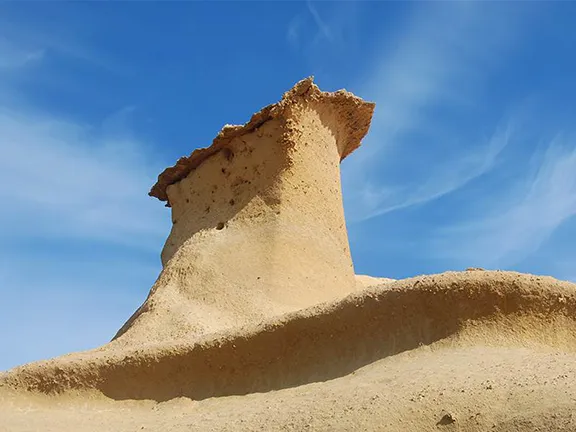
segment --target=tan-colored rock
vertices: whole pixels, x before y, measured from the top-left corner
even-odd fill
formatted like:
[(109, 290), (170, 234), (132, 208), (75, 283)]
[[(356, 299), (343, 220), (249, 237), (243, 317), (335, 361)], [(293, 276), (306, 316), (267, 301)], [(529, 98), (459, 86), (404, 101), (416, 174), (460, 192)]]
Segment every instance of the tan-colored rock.
[(339, 161), (358, 146), (368, 127), (374, 106), (345, 92), (323, 93), (308, 79), (297, 84), (280, 102), (265, 108), (244, 126), (225, 127), (210, 147), (198, 150), (161, 174), (150, 194), (170, 204), (174, 225), (162, 253), (164, 268), (146, 301), (110, 343), (96, 349), (21, 366), (0, 375), (0, 431), (132, 431), (136, 430), (197, 431), (444, 431), (576, 431), (576, 285), (546, 277), (478, 269), (400, 280), (354, 275), (344, 223), (339, 178)]
[(329, 93), (320, 91), (310, 78), (300, 82), (277, 103), (266, 107), (243, 126), (225, 126), (209, 148), (197, 150), (161, 174), (150, 194), (171, 205), (173, 226), (162, 252), (163, 270), (145, 303), (117, 334), (125, 342), (130, 343), (134, 340), (158, 341), (204, 334), (260, 321), (266, 318), (344, 296), (355, 290), (354, 272), (350, 254), (342, 204), (339, 165), (341, 160), (358, 146), (368, 130), (374, 106), (344, 91)]

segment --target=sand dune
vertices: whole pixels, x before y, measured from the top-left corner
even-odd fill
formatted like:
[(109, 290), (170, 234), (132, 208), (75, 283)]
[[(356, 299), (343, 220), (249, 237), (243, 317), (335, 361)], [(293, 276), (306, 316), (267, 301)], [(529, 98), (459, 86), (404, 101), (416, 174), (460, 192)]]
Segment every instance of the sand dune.
[[(163, 253), (164, 268), (146, 300), (109, 343), (96, 349), (25, 365), (0, 374), (0, 431), (46, 430), (115, 431), (155, 430), (178, 431), (300, 430), (339, 431), (349, 430), (422, 431), (439, 429), (474, 431), (576, 430), (576, 285), (549, 277), (478, 269), (396, 280), (354, 274), (344, 224), (338, 174), (340, 160), (356, 147), (367, 130), (373, 107), (346, 92), (324, 93), (306, 79), (285, 95), (281, 102), (265, 108), (244, 126), (227, 127), (210, 147), (183, 159), (162, 174), (150, 193), (171, 205), (174, 225)], [(229, 182), (228, 172), (233, 178), (250, 170), (250, 183)]]

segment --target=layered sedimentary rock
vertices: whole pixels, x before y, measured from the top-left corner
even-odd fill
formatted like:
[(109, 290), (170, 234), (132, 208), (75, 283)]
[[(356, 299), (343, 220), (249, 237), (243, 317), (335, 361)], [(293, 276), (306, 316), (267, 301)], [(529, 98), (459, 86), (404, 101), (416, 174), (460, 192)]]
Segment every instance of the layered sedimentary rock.
[(243, 126), (225, 126), (209, 148), (197, 150), (160, 175), (150, 194), (171, 206), (173, 227), (162, 252), (163, 271), (144, 304), (118, 333), (126, 341), (132, 338), (154, 340), (192, 336), (245, 324), (344, 296), (357, 289), (345, 225), (341, 193), (339, 165), (341, 160), (357, 148), (369, 128), (374, 106), (345, 91), (330, 93), (320, 91), (311, 79), (305, 79), (285, 94), (280, 102), (266, 107)]

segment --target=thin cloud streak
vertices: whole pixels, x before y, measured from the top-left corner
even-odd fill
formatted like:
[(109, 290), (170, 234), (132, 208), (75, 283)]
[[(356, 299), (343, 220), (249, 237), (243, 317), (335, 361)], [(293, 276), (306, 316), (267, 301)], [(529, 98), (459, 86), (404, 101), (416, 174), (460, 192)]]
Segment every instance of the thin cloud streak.
[(287, 33), (286, 34), (286, 38), (290, 46), (295, 49), (299, 47), (298, 46), (300, 41), (300, 34), (302, 23), (302, 19), (300, 15), (298, 15), (291, 19), (288, 25)]
[(478, 218), (450, 228), (444, 228), (438, 232), (439, 239), (434, 243), (434, 249), (443, 251), (447, 258), (464, 261), (491, 268), (513, 266), (537, 251), (541, 246), (558, 228), (576, 215), (576, 138), (558, 135), (549, 145), (545, 153), (538, 161), (536, 173), (523, 179), (520, 184), (513, 186), (505, 197), (494, 201), (486, 198), (484, 213)]
[(310, 0), (306, 2), (308, 10), (313, 18), (315, 23), (323, 37), (327, 39), (327, 40), (331, 42), (335, 39), (330, 28), (326, 23), (321, 17), (316, 9)]
[[(289, 21), (286, 32), (286, 39), (289, 45), (294, 49), (301, 48), (306, 51), (324, 41), (331, 43), (336, 43), (336, 36), (332, 30), (332, 26), (328, 24), (326, 20), (322, 18), (318, 11), (311, 1), (306, 0), (306, 10), (296, 15)], [(309, 26), (311, 20), (312, 22), (313, 31)], [(311, 37), (312, 32), (315, 37)]]
[[(51, 28), (32, 27), (15, 21), (11, 21), (0, 15), (0, 54), (20, 51), (33, 58), (42, 59), (56, 54), (68, 60), (78, 61), (111, 72), (123, 74), (130, 70), (120, 59), (110, 57), (110, 55), (98, 51), (86, 43), (79, 43), (83, 35), (90, 35), (89, 29), (73, 29), (66, 27), (55, 27)], [(3, 44), (2, 40), (9, 41)], [(50, 25), (58, 25), (54, 23)]]
[(45, 54), (45, 51), (41, 49), (25, 49), (16, 46), (7, 39), (7, 38), (0, 36), (0, 72), (13, 71), (28, 66), (32, 63), (42, 60)]
[(499, 132), (492, 137), (486, 146), (481, 147), (478, 152), (468, 154), (458, 160), (447, 163), (439, 163), (434, 169), (427, 182), (412, 191), (403, 189), (393, 191), (387, 190), (385, 196), (381, 197), (372, 196), (375, 210), (367, 212), (364, 217), (356, 220), (358, 222), (405, 208), (426, 203), (438, 199), (463, 187), (473, 180), (490, 171), (497, 163), (498, 157), (509, 143), (509, 131), (507, 128), (504, 132)]
[[(382, 54), (385, 60), (377, 65), (372, 76), (361, 89), (360, 94), (376, 102), (377, 106), (370, 133), (363, 146), (343, 164), (342, 178), (347, 216), (352, 223), (364, 221), (382, 214), (435, 200), (468, 184), (471, 180), (488, 171), (505, 144), (505, 139), (494, 143), (488, 142), (485, 148), (478, 149), (471, 146), (472, 154), (462, 156), (456, 147), (453, 154), (444, 154), (429, 161), (430, 170), (422, 172), (421, 186), (412, 191), (402, 188), (403, 200), (398, 200), (398, 188), (386, 181), (381, 174), (393, 161), (389, 156), (392, 148), (400, 148), (419, 154), (418, 147), (422, 145), (423, 138), (416, 142), (408, 138), (409, 134), (425, 136), (428, 145), (453, 133), (454, 127), (435, 122), (428, 116), (431, 107), (461, 107), (467, 104), (462, 96), (480, 84), (472, 71), (482, 68), (489, 70), (512, 42), (514, 22), (504, 30), (488, 30), (500, 19), (476, 4), (433, 3), (418, 8), (399, 38), (398, 48)], [(459, 175), (440, 175), (434, 166), (451, 166), (450, 171)], [(460, 136), (460, 142), (478, 141), (474, 136)], [(492, 58), (487, 59), (486, 51), (492, 52)]]

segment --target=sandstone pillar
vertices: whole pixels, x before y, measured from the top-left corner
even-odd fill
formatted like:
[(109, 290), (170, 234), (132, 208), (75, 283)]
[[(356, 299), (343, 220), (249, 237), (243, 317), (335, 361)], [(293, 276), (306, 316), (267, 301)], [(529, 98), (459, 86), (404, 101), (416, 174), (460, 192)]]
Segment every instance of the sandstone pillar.
[(354, 271), (349, 249), (342, 202), (339, 165), (341, 160), (356, 148), (368, 130), (374, 106), (345, 91), (322, 93), (310, 78), (300, 82), (277, 103), (264, 108), (243, 126), (225, 126), (210, 147), (197, 150), (162, 173), (150, 193), (171, 206), (173, 227), (162, 252), (163, 270), (145, 303), (118, 333), (128, 342), (129, 336), (157, 340), (199, 335), (261, 320), (267, 317), (299, 309), (346, 295), (355, 289)]

